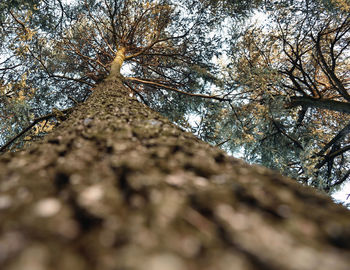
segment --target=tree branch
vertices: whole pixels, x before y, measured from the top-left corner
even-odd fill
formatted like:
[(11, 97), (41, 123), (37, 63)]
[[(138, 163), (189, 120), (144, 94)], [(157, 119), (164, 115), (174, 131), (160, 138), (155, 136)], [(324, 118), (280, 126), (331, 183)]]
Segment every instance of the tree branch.
[(339, 131), (337, 135), (332, 138), (332, 140), (327, 143), (317, 154), (319, 156), (324, 154), (327, 150), (329, 148), (334, 144), (338, 142), (339, 141), (350, 132), (350, 123), (343, 128), (343, 129)]
[(323, 67), (326, 74), (330, 78), (331, 82), (335, 87), (338, 92), (342, 95), (342, 97), (348, 101), (350, 101), (350, 96), (342, 83), (336, 75), (329, 66), (325, 58), (321, 48), (321, 36), (322, 36), (321, 32), (317, 35), (317, 39), (312, 36), (311, 37), (315, 43), (316, 45), (316, 50)]
[(350, 175), (350, 168), (344, 175), (341, 179), (330, 185), (329, 187), (334, 187), (341, 184), (347, 180), (347, 179)]
[(282, 127), (272, 118), (271, 117), (272, 122), (276, 129), (290, 140), (299, 148), (303, 150), (304, 150), (304, 149), (300, 142), (296, 140), (296, 139), (292, 137), (284, 131)]
[(294, 107), (301, 106), (304, 108), (309, 108), (309, 107), (313, 108), (326, 109), (328, 110), (341, 112), (345, 113), (350, 114), (350, 103), (337, 101), (328, 99), (319, 99), (310, 97), (302, 96), (304, 97), (294, 96), (296, 97), (291, 97), (290, 103), (286, 106), (290, 107)]
[(150, 81), (142, 79), (129, 77), (126, 77), (125, 80), (133, 81), (139, 83), (151, 85), (156, 87), (161, 88), (183, 94), (194, 97), (198, 97), (202, 98), (213, 99), (221, 101), (230, 101), (230, 99), (218, 97), (219, 96), (210, 96), (201, 94), (189, 93), (170, 86), (165, 85), (163, 84)]
[(315, 168), (319, 169), (327, 162), (334, 159), (335, 157), (340, 155), (349, 150), (350, 150), (350, 145), (348, 145), (336, 151), (332, 152), (325, 156), (323, 160), (316, 165)]
[[(0, 152), (4, 152), (9, 145), (10, 145), (19, 138), (27, 132), (32, 128), (38, 123), (42, 121), (47, 120), (51, 118), (56, 117), (56, 115), (53, 111), (53, 113), (48, 114), (34, 119), (33, 122), (26, 127), (19, 133), (13, 137), (6, 143), (0, 148)], [(63, 113), (67, 113), (73, 108), (71, 108), (60, 111)]]

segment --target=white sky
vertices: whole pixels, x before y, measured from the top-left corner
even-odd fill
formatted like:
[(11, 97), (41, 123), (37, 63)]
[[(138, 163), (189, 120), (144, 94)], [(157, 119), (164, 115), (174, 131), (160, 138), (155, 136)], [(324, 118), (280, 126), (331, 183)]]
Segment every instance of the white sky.
[(347, 199), (347, 198), (350, 193), (350, 182), (346, 182), (348, 183), (345, 183), (341, 190), (333, 194), (332, 197), (337, 201), (344, 203), (349, 203), (350, 201), (350, 196), (348, 200)]

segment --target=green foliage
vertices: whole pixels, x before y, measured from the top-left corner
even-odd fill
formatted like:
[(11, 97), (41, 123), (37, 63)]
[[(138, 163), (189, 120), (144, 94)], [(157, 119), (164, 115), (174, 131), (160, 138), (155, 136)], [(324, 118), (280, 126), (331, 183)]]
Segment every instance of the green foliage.
[[(221, 132), (235, 138), (225, 144), (233, 153), (244, 146), (244, 157), (249, 161), (259, 163), (282, 172), (301, 181), (332, 193), (343, 183), (348, 180), (350, 159), (347, 149), (349, 142), (348, 132), (340, 139), (339, 134), (350, 120), (350, 116), (340, 106), (349, 106), (349, 52), (350, 22), (348, 13), (334, 5), (324, 5), (319, 1), (298, 2), (292, 6), (281, 0), (277, 5), (268, 6), (269, 21), (264, 24), (245, 24), (245, 29), (240, 37), (232, 43), (230, 65), (226, 72), (226, 78), (235, 86), (231, 117), (227, 121), (229, 128)], [(312, 98), (313, 103), (301, 102)], [(297, 103), (295, 97), (302, 101)], [(335, 100), (339, 103), (330, 103)]]

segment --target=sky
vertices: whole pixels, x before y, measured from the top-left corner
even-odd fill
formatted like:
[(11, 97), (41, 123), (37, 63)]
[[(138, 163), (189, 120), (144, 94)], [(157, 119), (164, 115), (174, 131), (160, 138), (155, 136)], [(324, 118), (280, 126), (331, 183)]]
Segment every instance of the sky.
[[(333, 194), (332, 196), (335, 200), (340, 202), (344, 204), (345, 203), (350, 203), (350, 186), (350, 182), (348, 182), (343, 185), (345, 186), (342, 186), (341, 190)], [(349, 195), (349, 198), (346, 197), (348, 197)]]

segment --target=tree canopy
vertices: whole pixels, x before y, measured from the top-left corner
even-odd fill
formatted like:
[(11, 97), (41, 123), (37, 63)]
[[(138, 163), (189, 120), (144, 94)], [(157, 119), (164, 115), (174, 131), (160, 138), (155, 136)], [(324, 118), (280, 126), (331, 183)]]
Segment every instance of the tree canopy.
[[(217, 95), (212, 95), (206, 84), (216, 84), (214, 73), (215, 67), (210, 61), (215, 52), (219, 39), (213, 32), (216, 18), (205, 10), (205, 6), (191, 1), (183, 1), (186, 7), (167, 1), (92, 1), (72, 2), (68, 7), (61, 0), (48, 3), (44, 1), (32, 5), (28, 8), (16, 9), (12, 5), (8, 5), (8, 14), (3, 24), (3, 52), (4, 58), (1, 69), (3, 106), (2, 110), (3, 126), (17, 133), (30, 118), (47, 113), (54, 106), (67, 108), (67, 103), (80, 102), (88, 96), (90, 87), (107, 76), (116, 53), (124, 50), (124, 82), (143, 102), (162, 107), (166, 112), (171, 106), (172, 100), (180, 94), (218, 100), (225, 100)], [(16, 119), (22, 114), (27, 119)]]
[[(304, 183), (312, 185), (329, 192), (349, 179), (350, 172), (349, 161), (349, 78), (350, 28), (349, 5), (343, 1), (295, 1), (294, 5), (281, 1), (275, 5), (267, 5), (265, 12), (266, 19), (263, 23), (254, 21), (244, 23), (241, 35), (232, 42), (229, 58), (223, 66), (227, 82), (226, 87), (233, 89), (234, 98), (230, 105), (220, 111), (226, 120), (217, 127), (217, 138), (213, 138), (216, 143), (223, 143), (225, 148), (233, 152), (241, 149), (246, 159), (278, 170)], [(213, 134), (204, 134), (209, 137)]]

